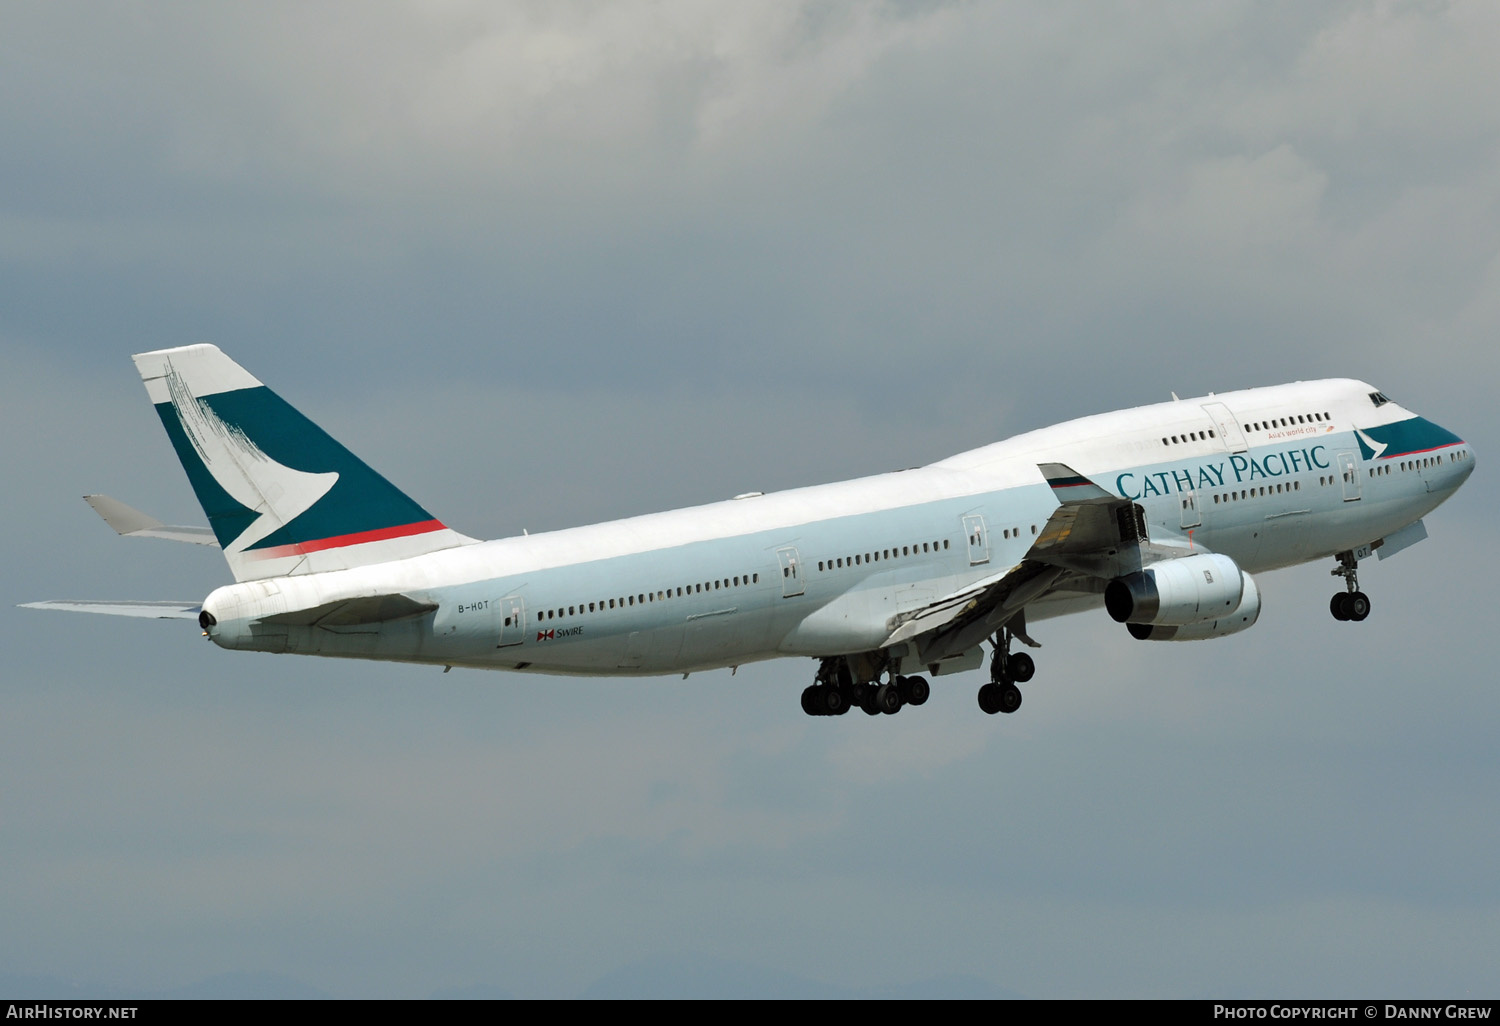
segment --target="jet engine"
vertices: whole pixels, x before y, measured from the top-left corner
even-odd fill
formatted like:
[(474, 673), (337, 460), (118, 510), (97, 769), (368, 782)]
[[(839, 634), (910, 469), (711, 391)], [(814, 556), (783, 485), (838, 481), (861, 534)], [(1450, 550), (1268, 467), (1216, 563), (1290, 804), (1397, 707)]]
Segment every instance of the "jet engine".
[(1118, 622), (1145, 625), (1185, 626), (1232, 616), (1241, 604), (1248, 578), (1229, 557), (1211, 552), (1157, 562), (1141, 571), (1111, 581), (1105, 591), (1105, 605), (1111, 617)]
[(1240, 570), (1243, 593), (1240, 601), (1232, 613), (1213, 619), (1183, 626), (1163, 625), (1131, 622), (1126, 625), (1132, 636), (1140, 640), (1179, 641), (1201, 640), (1226, 636), (1247, 629), (1256, 622), (1261, 608), (1258, 588), (1249, 574)]

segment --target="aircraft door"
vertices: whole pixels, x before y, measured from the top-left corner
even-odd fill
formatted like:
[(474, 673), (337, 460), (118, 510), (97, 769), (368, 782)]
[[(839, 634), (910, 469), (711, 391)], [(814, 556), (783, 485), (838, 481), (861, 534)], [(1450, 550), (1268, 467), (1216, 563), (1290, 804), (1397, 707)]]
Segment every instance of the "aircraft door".
[(1361, 485), (1359, 468), (1355, 452), (1342, 452), (1337, 454), (1337, 459), (1341, 474), (1344, 501), (1355, 501), (1361, 499)]
[(788, 598), (804, 594), (803, 571), (798, 550), (794, 547), (788, 546), (777, 550), (778, 557), (782, 571), (783, 581), (783, 597)]
[(1207, 412), (1215, 424), (1227, 450), (1231, 453), (1242, 453), (1248, 451), (1248, 444), (1237, 419), (1223, 403), (1209, 403), (1203, 405), (1203, 409)]
[(990, 558), (987, 531), (983, 516), (979, 514), (971, 514), (963, 516), (963, 524), (968, 541), (969, 557), (969, 564), (973, 566), (988, 563)]
[(497, 648), (509, 647), (521, 644), (525, 639), (526, 630), (524, 604), (520, 596), (511, 596), (498, 600), (500, 628)]
[(1196, 492), (1191, 490), (1180, 494), (1181, 518), (1181, 526), (1186, 529), (1200, 526), (1202, 521), (1196, 497)]

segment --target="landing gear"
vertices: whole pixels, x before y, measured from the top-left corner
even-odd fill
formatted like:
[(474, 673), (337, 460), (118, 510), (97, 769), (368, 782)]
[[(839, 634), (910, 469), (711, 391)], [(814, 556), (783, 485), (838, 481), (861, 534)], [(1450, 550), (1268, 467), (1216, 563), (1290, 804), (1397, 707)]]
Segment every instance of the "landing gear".
[(809, 715), (844, 715), (856, 699), (856, 687), (847, 663), (841, 659), (825, 659), (820, 666), (815, 683), (802, 691), (801, 703), (803, 710)]
[(847, 712), (850, 704), (848, 695), (838, 687), (825, 685), (811, 685), (803, 691), (801, 702), (803, 710), (809, 715), (841, 715)]
[(882, 714), (893, 715), (907, 705), (918, 706), (924, 704), (930, 694), (930, 686), (925, 678), (896, 676), (887, 684), (864, 684), (861, 708), (871, 716)]
[(892, 674), (887, 684), (876, 681), (856, 682), (848, 661), (842, 658), (831, 658), (822, 660), (815, 683), (802, 691), (802, 709), (809, 715), (842, 715), (855, 705), (869, 715), (893, 715), (907, 705), (920, 706), (927, 701), (931, 690), (928, 681), (921, 676), (905, 677)]
[(1357, 570), (1358, 561), (1353, 552), (1347, 550), (1336, 555), (1340, 565), (1329, 572), (1334, 576), (1339, 576), (1345, 579), (1346, 591), (1334, 594), (1330, 601), (1330, 610), (1334, 618), (1341, 621), (1363, 621), (1369, 614), (1371, 605), (1368, 596), (1358, 589)]
[(930, 685), (924, 677), (915, 676), (913, 677), (897, 677), (895, 682), (899, 693), (905, 703), (914, 706), (920, 706), (924, 704), (930, 695)]
[(986, 714), (1013, 713), (1021, 706), (1023, 696), (1016, 684), (1030, 681), (1035, 673), (1035, 664), (1031, 657), (1024, 652), (1011, 654), (1009, 648), (1015, 633), (1007, 626), (993, 641), (995, 648), (991, 663), (991, 682), (980, 687), (977, 698), (979, 706)]
[(996, 713), (1014, 713), (1022, 703), (1022, 693), (1013, 683), (989, 682), (980, 688), (977, 696), (979, 706), (984, 713), (992, 715)]

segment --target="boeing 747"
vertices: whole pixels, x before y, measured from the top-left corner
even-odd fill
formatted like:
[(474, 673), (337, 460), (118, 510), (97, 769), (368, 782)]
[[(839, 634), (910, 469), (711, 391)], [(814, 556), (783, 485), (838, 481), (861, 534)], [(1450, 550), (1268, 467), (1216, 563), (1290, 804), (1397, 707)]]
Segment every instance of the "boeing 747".
[(140, 354), (133, 358), (210, 527), (169, 527), (105, 495), (87, 498), (119, 533), (218, 545), (235, 579), (199, 603), (51, 601), (31, 607), (196, 620), (204, 635), (222, 648), (571, 675), (681, 674), (782, 657), (811, 657), (818, 667), (800, 702), (809, 715), (890, 714), (927, 701), (934, 676), (989, 667), (977, 701), (984, 713), (1014, 712), (1033, 673), (1031, 625), (1044, 618), (1101, 609), (1141, 641), (1192, 641), (1226, 636), (1252, 627), (1262, 608), (1254, 573), (1329, 558), (1342, 583), (1329, 602), (1335, 620), (1362, 622), (1372, 607), (1357, 578), (1361, 560), (1388, 556), (1426, 537), (1423, 517), (1456, 492), (1475, 467), (1470, 445), (1359, 380), (1335, 379), (1250, 389), (1102, 414), (1043, 428), (914, 469), (576, 528), (482, 542), (454, 531), (344, 448), (218, 349), (206, 344)]

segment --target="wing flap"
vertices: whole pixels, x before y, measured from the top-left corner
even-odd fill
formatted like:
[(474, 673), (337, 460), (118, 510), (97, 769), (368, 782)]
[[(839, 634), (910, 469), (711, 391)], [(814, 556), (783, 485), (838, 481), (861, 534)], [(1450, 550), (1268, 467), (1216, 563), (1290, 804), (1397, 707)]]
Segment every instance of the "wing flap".
[(1026, 603), (1033, 601), (1058, 584), (1066, 570), (1028, 559), (1001, 574), (995, 575), (927, 605), (909, 616), (889, 636), (883, 647), (910, 641), (918, 642), (923, 662), (934, 661), (967, 650), (990, 636), (1011, 618), (1021, 613)]
[(923, 633), (941, 628), (976, 607), (985, 597), (986, 592), (1000, 584), (1019, 568), (1013, 568), (991, 576), (929, 604), (909, 615), (887, 638), (882, 647), (887, 647), (907, 641)]

